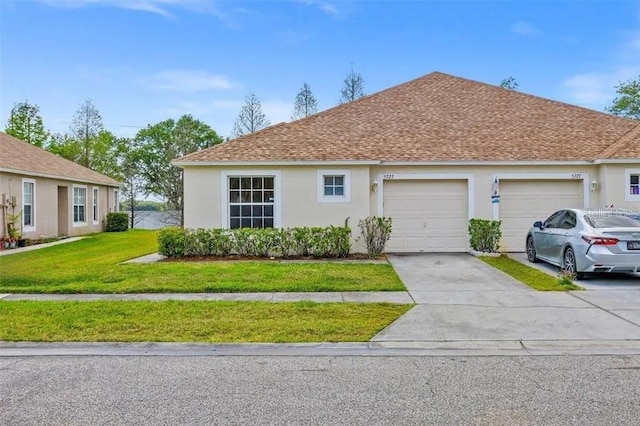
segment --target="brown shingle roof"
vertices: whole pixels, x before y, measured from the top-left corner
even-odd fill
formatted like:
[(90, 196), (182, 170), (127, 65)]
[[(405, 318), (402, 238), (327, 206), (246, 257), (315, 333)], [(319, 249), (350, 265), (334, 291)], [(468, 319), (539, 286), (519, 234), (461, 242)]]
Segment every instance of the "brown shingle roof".
[(84, 167), (23, 141), (4, 133), (0, 133), (0, 170), (9, 170), (19, 172), (23, 172), (27, 175), (41, 175), (63, 179), (115, 186), (120, 185), (117, 181), (109, 177)]
[[(608, 158), (640, 159), (640, 123), (599, 112), (441, 73), (435, 72), (417, 79), (291, 123), (283, 123), (243, 137), (179, 158), (176, 162), (273, 161), (310, 161), (317, 160), (340, 161), (358, 160), (389, 161), (569, 161), (605, 159), (599, 155), (606, 152)], [(629, 140), (609, 151), (626, 134)]]

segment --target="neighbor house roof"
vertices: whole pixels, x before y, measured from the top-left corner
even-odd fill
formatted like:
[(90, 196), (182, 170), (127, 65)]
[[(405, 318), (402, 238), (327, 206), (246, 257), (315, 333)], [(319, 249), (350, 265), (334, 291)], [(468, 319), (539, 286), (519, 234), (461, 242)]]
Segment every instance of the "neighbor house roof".
[(0, 171), (12, 172), (27, 175), (41, 176), (81, 182), (100, 184), (111, 186), (118, 186), (119, 182), (109, 177), (58, 156), (0, 131)]
[(639, 159), (640, 155), (640, 123), (635, 121), (470, 80), (435, 72), (425, 76), (293, 122), (276, 125), (263, 130), (177, 159), (176, 164), (231, 162), (315, 161), (587, 161), (602, 159)]

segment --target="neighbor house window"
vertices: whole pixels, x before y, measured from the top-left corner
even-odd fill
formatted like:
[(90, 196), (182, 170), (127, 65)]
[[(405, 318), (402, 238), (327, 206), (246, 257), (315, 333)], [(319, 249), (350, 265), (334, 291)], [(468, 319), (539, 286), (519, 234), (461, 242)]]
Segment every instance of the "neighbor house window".
[(350, 202), (350, 171), (346, 170), (319, 170), (317, 178), (318, 184), (318, 202)]
[(92, 203), (93, 207), (92, 211), (93, 215), (93, 224), (97, 224), (99, 220), (98, 215), (98, 205), (99, 189), (97, 188), (93, 188), (93, 194)]
[(119, 196), (117, 188), (116, 190), (115, 188), (113, 193), (114, 195), (113, 208), (113, 212), (118, 212), (119, 210), (119, 201), (118, 196)]
[(73, 186), (73, 224), (86, 224), (86, 214), (87, 188), (85, 187)]
[(232, 229), (243, 228), (270, 228), (274, 227), (274, 207), (275, 195), (274, 176), (228, 176), (229, 226)]
[(35, 181), (30, 179), (23, 179), (22, 206), (22, 215), (23, 231), (32, 232), (35, 230)]
[(640, 201), (640, 169), (627, 169), (625, 172), (625, 201)]

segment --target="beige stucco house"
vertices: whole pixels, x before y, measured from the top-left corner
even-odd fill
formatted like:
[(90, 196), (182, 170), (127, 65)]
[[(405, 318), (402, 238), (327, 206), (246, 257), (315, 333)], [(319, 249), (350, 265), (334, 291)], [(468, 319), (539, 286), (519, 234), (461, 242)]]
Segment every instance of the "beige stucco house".
[(119, 183), (113, 179), (55, 155), (49, 152), (4, 133), (0, 133), (0, 201), (2, 205), (0, 212), (1, 236), (7, 233), (7, 222), (11, 220), (11, 215), (19, 215), (18, 225), (24, 238), (39, 238), (43, 236), (67, 235), (71, 236), (103, 231), (106, 213), (118, 210), (118, 197)]
[(186, 228), (343, 225), (347, 216), (355, 229), (359, 219), (375, 215), (393, 217), (393, 233), (386, 250), (401, 252), (440, 251), (459, 252), (468, 251), (467, 222), (473, 217), (502, 220), (502, 250), (524, 251), (525, 234), (531, 224), (564, 207), (622, 207), (640, 210), (640, 122), (635, 121), (437, 72), (291, 123), (283, 123), (173, 161), (184, 170), (185, 224)]

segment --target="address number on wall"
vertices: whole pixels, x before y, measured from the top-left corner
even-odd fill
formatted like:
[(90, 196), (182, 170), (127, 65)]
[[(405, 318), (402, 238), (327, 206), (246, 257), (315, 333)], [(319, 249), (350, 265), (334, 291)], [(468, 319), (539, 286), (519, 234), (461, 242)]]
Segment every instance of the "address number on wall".
[(382, 177), (386, 180), (394, 179), (394, 174), (386, 174)]
[(573, 173), (572, 175), (571, 173), (571, 178), (574, 179), (582, 179), (582, 174), (580, 173)]

